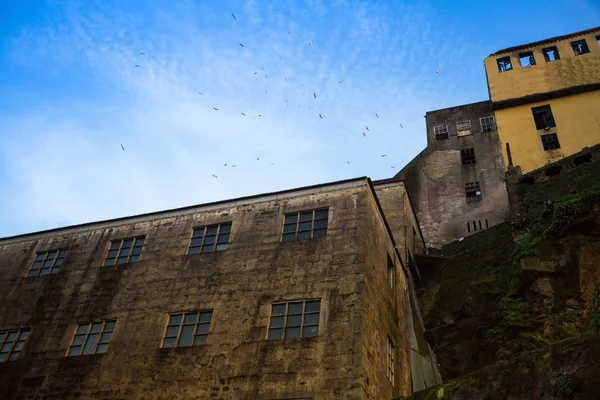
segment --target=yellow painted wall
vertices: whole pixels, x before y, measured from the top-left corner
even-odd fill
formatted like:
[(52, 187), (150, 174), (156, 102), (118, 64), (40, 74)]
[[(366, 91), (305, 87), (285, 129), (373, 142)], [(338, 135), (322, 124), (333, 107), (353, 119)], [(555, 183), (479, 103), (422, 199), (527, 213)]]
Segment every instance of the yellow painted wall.
[[(590, 146), (600, 143), (600, 91), (586, 93), (559, 98), (547, 101), (512, 107), (496, 111), (495, 115), (505, 163), (508, 167), (508, 160), (506, 150), (506, 142), (510, 143), (513, 165), (521, 165), (522, 172), (526, 173), (562, 158), (581, 151), (583, 147)], [(551, 128), (547, 131), (542, 130), (537, 131), (531, 108), (549, 104), (553, 113), (557, 128)], [(557, 133), (561, 148), (556, 150), (544, 151), (540, 136), (545, 133)]]
[[(487, 57), (484, 62), (486, 70), (491, 100), (496, 102), (514, 98), (518, 98), (538, 93), (543, 93), (585, 84), (600, 83), (600, 47), (595, 36), (600, 35), (600, 28), (596, 31), (588, 34), (571, 37), (558, 42), (544, 44), (523, 49), (513, 52), (503, 53)], [(560, 56), (560, 61), (546, 62), (541, 49), (551, 46), (557, 46)], [(585, 39), (591, 53), (575, 56), (570, 42)], [(533, 51), (536, 62), (533, 66), (522, 68), (519, 61), (519, 54), (528, 51)], [(513, 69), (505, 72), (498, 72), (497, 59), (510, 55)]]

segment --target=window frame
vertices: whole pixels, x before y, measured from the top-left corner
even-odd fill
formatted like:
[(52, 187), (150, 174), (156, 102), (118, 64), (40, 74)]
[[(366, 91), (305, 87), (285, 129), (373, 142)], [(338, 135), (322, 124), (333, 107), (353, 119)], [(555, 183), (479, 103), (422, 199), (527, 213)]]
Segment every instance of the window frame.
[[(478, 201), (482, 199), (482, 195), (481, 186), (479, 181), (475, 181), (471, 182), (466, 182), (465, 184), (465, 188), (466, 200), (469, 202), (474, 201)], [(474, 193), (474, 195), (470, 195), (470, 193)]]
[[(519, 53), (518, 57), (521, 68), (528, 68), (536, 65), (536, 60), (533, 51), (524, 51), (526, 52)], [(523, 65), (523, 60), (526, 59), (529, 61), (529, 65)]]
[(473, 147), (469, 147), (471, 148), (465, 148), (461, 149), (461, 162), (463, 166), (472, 165), (476, 164), (476, 159), (475, 152)]
[(554, 133), (548, 133), (540, 135), (540, 140), (541, 140), (544, 151), (549, 151), (556, 150), (561, 148), (559, 139), (558, 138), (557, 133), (553, 132)]
[[(36, 256), (27, 273), (27, 277), (36, 277), (54, 274), (58, 273), (61, 269), (65, 258), (67, 253), (67, 249), (55, 249), (51, 250), (36, 252)], [(49, 267), (43, 267), (49, 261), (48, 257), (50, 253), (55, 253), (55, 256), (50, 260), (52, 261)], [(43, 274), (41, 272), (46, 269), (48, 272)], [(39, 256), (43, 256), (41, 260)], [(36, 267), (36, 263), (40, 264)]]
[(439, 124), (434, 126), (433, 125), (433, 130), (434, 136), (436, 140), (446, 140), (449, 138), (448, 125), (446, 124)]
[[(283, 227), (281, 234), (281, 243), (325, 237), (329, 234), (329, 206), (319, 208), (300, 210), (301, 211), (288, 212), (284, 214)], [(312, 223), (311, 224), (310, 230), (304, 229), (300, 229), (301, 225), (308, 222)], [(311, 212), (312, 216), (310, 220), (302, 220), (302, 215), (308, 213)], [(325, 217), (317, 218), (317, 212), (321, 212), (325, 210)], [(310, 237), (300, 237), (300, 234), (303, 234), (310, 231)], [(316, 226), (321, 221), (325, 221), (325, 226)], [(295, 216), (295, 222), (288, 222), (288, 218), (291, 218)], [(295, 226), (295, 230), (285, 230), (293, 226)], [(315, 232), (319, 232), (317, 237), (315, 236)], [(290, 238), (293, 233), (294, 237)]]
[[(542, 51), (544, 58), (547, 63), (552, 62), (558, 61), (562, 58), (560, 58), (560, 54), (557, 46), (548, 46), (550, 47), (543, 48)], [(554, 59), (550, 61), (550, 57), (548, 56), (552, 52)]]
[(457, 136), (466, 136), (472, 134), (472, 127), (471, 120), (464, 120), (466, 121), (461, 121), (456, 123), (457, 132)]
[[(78, 323), (72, 336), (69, 346), (68, 345), (66, 356), (69, 357), (73, 357), (91, 355), (106, 354), (111, 340), (115, 332), (117, 324), (117, 319), (109, 319), (105, 320), (99, 320), (88, 322)], [(85, 354), (83, 352), (91, 335), (97, 335), (98, 337), (91, 353)], [(102, 322), (101, 329), (97, 332), (91, 332), (93, 327)], [(79, 336), (83, 336), (83, 341), (79, 344), (74, 344), (76, 339)], [(72, 348), (79, 347), (79, 354), (71, 354)], [(80, 328), (86, 326), (87, 324), (87, 328), (84, 333), (80, 333)], [(106, 327), (108, 323), (113, 323), (112, 327), (108, 331)], [(99, 346), (105, 346), (103, 352), (98, 352)], [(103, 340), (104, 335), (109, 335), (108, 340)]]
[[(480, 122), (481, 131), (484, 133), (493, 132), (497, 130), (496, 126), (495, 117), (496, 116), (492, 115), (491, 116), (481, 117), (479, 118)], [(488, 123), (488, 119), (490, 119), (491, 123)], [(485, 119), (485, 123), (484, 125), (484, 121)]]
[(499, 74), (500, 73), (502, 73), (507, 72), (513, 70), (512, 61), (510, 56), (511, 55), (499, 58), (496, 59)]
[[(531, 108), (535, 125), (538, 131), (543, 130), (547, 131), (552, 128), (556, 128), (556, 121), (553, 114), (550, 104), (546, 104), (544, 105)], [(550, 115), (551, 119), (548, 119), (548, 115)]]
[(387, 347), (386, 351), (387, 365), (387, 377), (393, 388), (395, 385), (395, 369), (396, 357), (395, 353), (396, 349), (395, 345), (389, 335), (387, 335)]
[[(270, 309), (267, 329), (266, 340), (271, 341), (295, 339), (308, 339), (318, 337), (321, 331), (322, 313), (322, 298), (314, 298), (310, 299), (304, 299), (285, 301), (270, 303)], [(302, 302), (302, 311), (300, 314), (296, 313), (290, 314), (290, 304), (297, 304)], [(296, 337), (288, 337), (286, 335), (288, 328), (292, 329), (297, 328), (299, 329), (299, 335)], [(288, 325), (289, 316), (294, 317), (300, 316), (300, 325)], [(317, 323), (306, 323), (306, 315), (318, 315)], [(280, 306), (285, 304), (285, 312), (282, 314), (274, 314), (273, 311), (275, 306)], [(319, 307), (317, 311), (307, 311), (307, 304), (318, 302)], [(316, 327), (316, 335), (305, 335), (305, 328)], [(272, 326), (274, 318), (283, 318), (283, 325)], [(271, 332), (276, 330), (281, 330), (281, 337), (271, 337)]]
[[(12, 329), (0, 330), (0, 364), (13, 361), (17, 361), (20, 355), (23, 351), (28, 340), (32, 333), (33, 329), (31, 328), (18, 328)], [(16, 335), (12, 341), (8, 341), (9, 336), (14, 333), (16, 333)], [(11, 344), (7, 351), (2, 351), (8, 342)], [(23, 343), (22, 344), (19, 349), (15, 349), (19, 343)], [(6, 358), (2, 359), (2, 354), (6, 354)], [(22, 337), (25, 334), (26, 336), (23, 340)]]
[[(102, 265), (104, 267), (123, 265), (139, 262), (144, 247), (146, 242), (146, 235), (141, 235), (139, 236), (135, 236), (111, 240), (109, 242), (109, 247), (105, 255)], [(124, 243), (129, 240), (132, 240), (131, 245), (127, 248), (129, 251), (126, 256), (122, 256), (122, 253), (125, 248), (123, 247)], [(112, 251), (118, 251), (114, 257), (109, 257), (111, 252)], [(119, 259), (126, 257), (126, 261), (120, 263)], [(140, 249), (137, 254), (132, 254), (136, 251), (136, 247)], [(117, 248), (113, 248), (116, 243), (120, 243)], [(142, 246), (138, 245), (139, 241), (142, 241)], [(109, 260), (113, 260), (113, 263), (108, 263)], [(132, 257), (136, 257), (136, 259), (132, 261)]]
[[(213, 253), (226, 250), (229, 248), (229, 243), (233, 224), (231, 220), (224, 222), (200, 226), (192, 228), (192, 233), (188, 243), (186, 255), (190, 255)], [(212, 243), (206, 244), (207, 237), (214, 237), (214, 242)], [(208, 230), (217, 227), (215, 234), (207, 234)], [(220, 241), (222, 235), (227, 235), (227, 241), (225, 242)], [(195, 240), (201, 239), (200, 244), (192, 246)], [(202, 230), (202, 236), (196, 236), (196, 232)], [(204, 248), (212, 245), (212, 250), (206, 251)], [(223, 228), (227, 226), (228, 228), (227, 232), (223, 232)], [(192, 249), (199, 249), (199, 252), (192, 252)]]
[[(575, 56), (578, 56), (590, 53), (590, 49), (585, 38), (583, 39), (582, 39), (571, 42), (571, 46), (573, 50)], [(581, 51), (577, 50), (575, 49), (581, 49)], [(584, 45), (580, 47), (579, 48), (580, 45)]]
[[(208, 338), (212, 330), (212, 326), (214, 318), (214, 309), (203, 309), (201, 310), (187, 311), (168, 314), (168, 318), (162, 339), (160, 347), (164, 349), (183, 348), (189, 347), (204, 346), (208, 345)], [(183, 330), (185, 326), (193, 326), (193, 329), (191, 337), (191, 344), (187, 345), (180, 345)], [(186, 317), (194, 314), (197, 314), (194, 323), (186, 323)], [(179, 324), (171, 324), (172, 317), (182, 316)], [(177, 333), (175, 336), (169, 335), (169, 329), (177, 326)], [(174, 345), (165, 346), (165, 344), (168, 339), (175, 339)], [(210, 318), (207, 322), (202, 320), (202, 316), (210, 313)], [(196, 343), (196, 338), (199, 337), (204, 338), (204, 343)], [(206, 332), (201, 332), (200, 328), (207, 326)]]

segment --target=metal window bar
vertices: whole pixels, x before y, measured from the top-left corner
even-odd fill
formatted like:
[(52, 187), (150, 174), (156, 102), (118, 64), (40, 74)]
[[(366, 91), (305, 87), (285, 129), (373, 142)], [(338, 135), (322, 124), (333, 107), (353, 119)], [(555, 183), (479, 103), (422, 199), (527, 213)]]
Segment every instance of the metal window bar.
[(320, 299), (318, 300), (310, 300), (272, 304), (267, 337), (268, 340), (279, 340), (293, 338), (313, 337), (318, 336), (319, 325), (320, 321)]
[(395, 347), (393, 343), (389, 337), (388, 336), (387, 356), (388, 366), (387, 370), (387, 375), (389, 380), (392, 384), (392, 386), (394, 385), (395, 365)]
[(41, 275), (46, 275), (55, 273), (59, 272), (61, 266), (66, 255), (66, 250), (52, 250), (49, 251), (37, 253), (36, 259), (35, 259), (33, 264), (29, 271), (27, 276), (30, 277)]
[(543, 147), (545, 151), (551, 150), (558, 149), (560, 148), (560, 144), (558, 139), (557, 134), (553, 133), (552, 134), (542, 135), (541, 136)]
[(223, 223), (194, 228), (193, 233), (188, 246), (188, 254), (193, 254), (206, 253), (223, 250), (227, 249), (231, 230), (232, 222)]
[(145, 236), (136, 237), (128, 238), (112, 241), (104, 262), (103, 266), (111, 266), (117, 264), (117, 265), (129, 263), (133, 263), (138, 261), (145, 241)]
[(28, 327), (27, 329), (10, 330), (8, 331), (0, 332), (0, 363), (10, 361), (15, 361), (20, 354), (31, 331)]
[(475, 164), (476, 162), (474, 148), (469, 148), (465, 149), (461, 149), (461, 159), (462, 165), (466, 165)]
[(484, 117), (480, 118), (480, 123), (482, 132), (492, 132), (496, 130), (495, 120), (494, 116), (487, 116), (489, 117)]
[(169, 322), (163, 340), (162, 348), (183, 347), (187, 347), (207, 344), (207, 340), (211, 325), (213, 310), (201, 311), (185, 313), (173, 314), (169, 316)]
[(106, 353), (110, 341), (116, 324), (116, 320), (108, 320), (102, 321), (80, 324), (79, 324), (77, 329), (70, 344), (67, 356), (74, 356)]
[(289, 241), (299, 240), (322, 237), (327, 235), (328, 225), (328, 208), (322, 208), (313, 210), (301, 211), (285, 215), (284, 224), (282, 235), (282, 242)]

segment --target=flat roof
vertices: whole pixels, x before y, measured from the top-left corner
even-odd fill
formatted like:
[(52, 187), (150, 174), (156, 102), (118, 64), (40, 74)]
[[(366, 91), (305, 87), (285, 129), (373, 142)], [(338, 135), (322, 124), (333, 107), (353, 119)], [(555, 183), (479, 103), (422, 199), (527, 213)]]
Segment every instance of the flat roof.
[(525, 44), (515, 46), (496, 51), (489, 56), (494, 56), (502, 53), (513, 52), (518, 50), (525, 49), (531, 47), (535, 47), (539, 45), (551, 43), (564, 40), (572, 37), (577, 36), (584, 35), (596, 31), (600, 31), (600, 26), (598, 26), (593, 28), (571, 33), (542, 40)]
[(237, 205), (265, 200), (277, 198), (283, 195), (290, 195), (295, 192), (312, 191), (329, 187), (350, 187), (361, 181), (366, 185), (370, 179), (367, 176), (360, 177), (295, 188), (278, 191), (259, 194), (224, 200), (164, 210), (141, 214), (73, 225), (56, 228), (0, 238), (0, 243), (5, 242), (14, 242), (28, 239), (34, 236), (43, 235), (51, 233), (67, 232), (89, 230), (103, 226), (117, 226), (126, 223), (142, 222), (149, 219), (158, 218), (167, 218), (171, 216), (191, 213), (205, 211), (228, 205)]
[(492, 103), (491, 100), (484, 100), (477, 102), (471, 103), (448, 107), (446, 108), (429, 111), (426, 112), (426, 115), (440, 112), (445, 111), (456, 109), (456, 110), (467, 107), (480, 106), (484, 106), (482, 105), (487, 104), (491, 107)]

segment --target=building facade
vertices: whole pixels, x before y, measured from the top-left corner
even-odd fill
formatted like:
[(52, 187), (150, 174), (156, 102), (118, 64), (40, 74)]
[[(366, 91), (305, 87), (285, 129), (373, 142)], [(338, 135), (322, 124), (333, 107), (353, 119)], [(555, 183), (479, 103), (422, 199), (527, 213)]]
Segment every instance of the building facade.
[(0, 239), (0, 398), (83, 398), (142, 399), (186, 398), (195, 399), (390, 399), (441, 382), (434, 356), (422, 332), (423, 323), (414, 291), (413, 273), (418, 274), (418, 266), (409, 262), (423, 247), (423, 240), (402, 181), (371, 182), (368, 177), (65, 228)]
[(428, 247), (437, 247), (488, 228), (504, 221), (509, 209), (504, 173), (505, 170), (491, 102), (485, 101), (439, 110), (426, 112), (427, 147), (401, 170), (395, 177), (404, 179)]
[(585, 147), (600, 143), (600, 27), (501, 50), (484, 59), (490, 98), (494, 108), (505, 164), (519, 166), (526, 173), (580, 151)]

